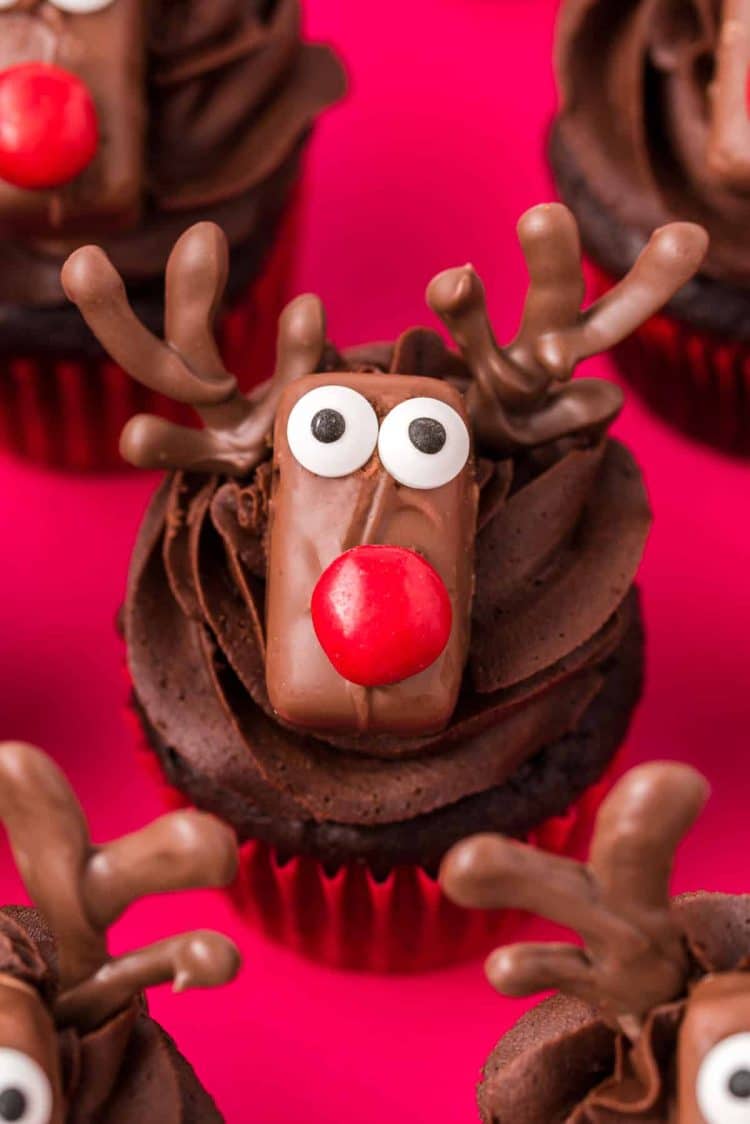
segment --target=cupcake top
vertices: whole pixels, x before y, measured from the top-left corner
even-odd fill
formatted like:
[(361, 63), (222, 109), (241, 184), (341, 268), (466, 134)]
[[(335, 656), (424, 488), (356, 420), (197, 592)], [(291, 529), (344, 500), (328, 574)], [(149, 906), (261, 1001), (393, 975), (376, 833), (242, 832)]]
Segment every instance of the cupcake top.
[[(133, 377), (197, 408), (204, 428), (184, 429), (152, 417), (136, 417), (122, 433), (121, 452), (134, 465), (173, 469), (151, 505), (136, 545), (123, 618), (137, 702), (158, 739), (194, 762), (208, 781), (273, 817), (331, 825), (329, 843), (345, 825), (381, 832), (369, 842), (382, 857), (390, 825), (439, 812), (501, 783), (541, 748), (573, 729), (603, 685), (602, 670), (633, 622), (629, 595), (651, 519), (640, 475), (629, 454), (606, 434), (622, 403), (619, 389), (606, 381), (570, 378), (577, 361), (612, 344), (655, 310), (696, 269), (706, 245), (702, 231), (687, 224), (660, 231), (618, 291), (583, 314), (578, 232), (567, 209), (553, 204), (532, 209), (518, 227), (531, 278), (521, 329), (511, 345), (499, 348), (490, 329), (482, 283), (469, 266), (445, 272), (431, 282), (426, 298), (456, 339), (456, 351), (427, 329), (408, 330), (394, 343), (339, 351), (326, 340), (324, 312), (316, 297), (300, 297), (281, 315), (276, 373), (264, 387), (244, 398), (218, 358), (209, 327), (225, 276), (226, 245), (217, 228), (199, 225), (178, 241), (167, 268), (167, 347), (138, 324), (111, 263), (93, 247), (76, 252), (63, 269), (63, 285), (105, 348)], [(438, 828), (423, 824), (419, 845), (439, 856)]]
[(483, 908), (523, 908), (580, 933), (583, 944), (521, 944), (496, 950), (485, 966), (490, 983), (504, 995), (521, 996), (556, 988), (561, 993), (529, 1012), (497, 1046), (485, 1068), (478, 1096), (483, 1121), (515, 1120), (522, 1124), (602, 1124), (640, 1120), (653, 1124), (723, 1124), (744, 1119), (750, 1088), (750, 938), (750, 898), (696, 893), (670, 902), (669, 881), (674, 851), (702, 809), (708, 785), (694, 769), (672, 763), (654, 763), (631, 770), (614, 788), (599, 811), (587, 864), (546, 854), (500, 836), (478, 835), (457, 845), (444, 859), (440, 877), (444, 891), (460, 905)]
[(750, 50), (750, 5), (744, 0), (565, 0), (559, 18), (555, 59), (560, 94), (559, 137), (576, 166), (575, 176), (583, 181), (599, 205), (618, 220), (620, 229), (610, 234), (610, 268), (626, 268), (654, 228), (672, 219), (689, 219), (703, 224), (710, 236), (710, 248), (703, 267), (704, 275), (734, 286), (750, 286), (750, 256), (744, 235), (750, 216), (750, 129), (746, 90)]
[(107, 930), (129, 905), (149, 893), (227, 884), (234, 877), (238, 855), (233, 833), (212, 817), (191, 811), (168, 815), (137, 832), (102, 846), (92, 845), (81, 808), (58, 767), (40, 751), (21, 743), (0, 744), (0, 812), (21, 874), (37, 909), (0, 908), (0, 1119), (28, 1124), (86, 1124), (105, 1119), (142, 1124), (198, 1124), (221, 1121), (216, 1107), (168, 1036), (149, 1018), (141, 992), (149, 986), (172, 981), (176, 990), (217, 986), (232, 980), (239, 967), (239, 952), (229, 940), (209, 930), (176, 936), (113, 959), (107, 951)]
[(343, 94), (343, 73), (334, 55), (324, 47), (302, 45), (298, 0), (94, 0), (54, 0), (32, 7), (18, 0), (0, 10), (0, 166), (0, 238), (3, 242), (0, 272), (0, 301), (48, 305), (62, 300), (58, 271), (67, 253), (84, 241), (101, 238), (118, 267), (134, 282), (158, 278), (177, 235), (199, 217), (221, 221), (233, 246), (263, 232), (288, 197), (297, 175), (302, 144), (318, 112)]

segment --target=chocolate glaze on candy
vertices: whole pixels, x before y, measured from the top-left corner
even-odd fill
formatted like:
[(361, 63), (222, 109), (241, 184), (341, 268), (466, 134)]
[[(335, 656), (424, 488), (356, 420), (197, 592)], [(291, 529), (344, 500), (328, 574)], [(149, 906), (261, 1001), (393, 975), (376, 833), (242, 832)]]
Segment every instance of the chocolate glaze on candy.
[[(133, 464), (175, 469), (156, 495), (140, 533), (132, 561), (124, 618), (130, 672), (143, 722), (172, 779), (201, 804), (219, 811), (246, 837), (262, 837), (288, 853), (309, 852), (331, 866), (355, 856), (384, 871), (395, 861), (434, 865), (448, 845), (472, 826), (504, 824), (521, 833), (566, 807), (603, 769), (623, 735), (640, 687), (640, 629), (632, 587), (651, 519), (642, 483), (630, 455), (605, 434), (622, 401), (619, 390), (607, 382), (570, 378), (577, 361), (615, 342), (656, 309), (696, 268), (706, 247), (703, 232), (687, 224), (658, 232), (631, 275), (606, 300), (584, 312), (576, 226), (566, 209), (552, 204), (532, 209), (518, 225), (531, 281), (520, 332), (507, 348), (494, 342), (481, 283), (469, 266), (442, 274), (428, 287), (428, 302), (452, 330), (458, 351), (424, 328), (405, 332), (395, 344), (366, 346), (341, 353), (326, 340), (323, 306), (311, 295), (294, 300), (280, 319), (277, 372), (248, 399), (221, 365), (209, 328), (226, 274), (226, 247), (217, 229), (203, 223), (187, 232), (174, 248), (167, 270), (167, 346), (143, 329), (129, 307), (121, 279), (102, 252), (89, 247), (73, 255), (63, 270), (64, 287), (106, 349), (134, 378), (196, 407), (205, 426), (191, 431), (154, 417), (136, 417), (123, 432), (121, 451)], [(422, 553), (442, 581), (452, 604), (452, 627), (447, 647), (423, 671), (394, 684), (362, 688), (339, 675), (316, 638), (310, 615), (311, 596), (326, 568), (346, 551), (369, 542)], [(383, 429), (412, 400), (446, 421), (446, 450), (417, 454), (432, 465), (468, 430), (473, 438), (437, 488), (400, 484), (378, 455)], [(318, 442), (312, 459), (293, 454), (315, 435), (290, 423), (308, 394), (325, 390), (346, 414), (354, 397), (368, 457), (348, 472), (348, 451), (333, 471), (337, 442)]]
[(125, 1124), (198, 1124), (222, 1120), (213, 1102), (167, 1035), (148, 1016), (141, 992), (149, 986), (172, 981), (176, 989), (218, 986), (232, 979), (239, 969), (239, 952), (227, 938), (208, 931), (179, 935), (113, 959), (107, 951), (107, 930), (129, 905), (146, 894), (194, 887), (227, 885), (237, 870), (237, 849), (232, 833), (218, 821), (197, 812), (165, 816), (138, 832), (102, 846), (92, 845), (80, 806), (57, 766), (40, 751), (19, 743), (0, 744), (0, 814), (29, 894), (39, 910), (0, 908), (0, 1097), (7, 1093), (9, 1110), (17, 1111), (21, 1102), (39, 1124), (91, 1124), (103, 1120)]
[[(399, 485), (374, 454), (359, 471), (329, 481), (312, 474), (294, 457), (286, 438), (287, 421), (296, 404), (314, 387), (349, 387), (367, 397), (381, 422), (417, 392), (432, 402), (452, 406), (469, 423), (460, 392), (442, 380), (373, 371), (349, 374), (309, 375), (299, 379), (285, 392), (277, 412), (274, 439), (273, 523), (269, 540), (268, 568), (273, 580), (267, 583), (265, 673), (270, 709), (291, 726), (352, 736), (420, 736), (444, 729), (454, 710), (468, 651), (478, 490), (471, 460), (444, 486), (426, 490)], [(334, 669), (316, 632), (310, 608), (323, 573), (347, 552), (365, 545), (384, 545), (418, 551), (435, 572), (450, 600), (453, 621), (448, 640), (421, 673), (392, 678), (386, 675), (368, 688), (347, 680)], [(383, 611), (371, 620), (367, 646), (378, 648), (381, 631), (388, 646), (390, 634), (389, 590), (383, 582), (379, 591)], [(367, 610), (348, 607), (341, 631), (350, 631), (354, 645)], [(424, 591), (418, 587), (407, 591), (394, 579), (393, 599), (417, 601)]]
[[(222, 222), (232, 246), (244, 254), (234, 262), (233, 289), (257, 272), (297, 178), (304, 141), (319, 111), (343, 94), (342, 70), (330, 50), (301, 44), (299, 0), (218, 0), (212, 3), (177, 0), (114, 0), (97, 11), (70, 14), (49, 3), (15, 5), (0, 12), (0, 72), (25, 62), (52, 63), (81, 79), (94, 98), (101, 140), (92, 162), (72, 181), (44, 191), (23, 190), (0, 181), (0, 302), (34, 307), (63, 304), (58, 271), (67, 254), (84, 240), (100, 238), (120, 270), (139, 287), (139, 297), (158, 300), (158, 284), (171, 246), (182, 230), (200, 217)], [(10, 323), (2, 345), (17, 353), (23, 344), (8, 340), (14, 317), (6, 310)]]
[(561, 993), (529, 1012), (499, 1043), (486, 1065), (478, 1095), (482, 1120), (490, 1124), (512, 1120), (521, 1124), (623, 1124), (632, 1120), (653, 1124), (722, 1124), (740, 1117), (750, 1060), (750, 1046), (733, 1036), (750, 1034), (750, 939), (750, 897), (695, 894), (670, 902), (668, 888), (674, 850), (697, 816), (708, 792), (705, 781), (693, 770), (677, 764), (657, 763), (632, 770), (615, 788), (600, 809), (587, 865), (544, 854), (496, 835), (476, 836), (457, 845), (443, 860), (440, 878), (445, 892), (460, 905), (484, 908), (519, 906), (571, 928), (583, 937), (583, 948), (566, 944), (524, 944), (498, 949), (486, 962), (490, 983), (503, 994), (519, 996), (558, 987)]

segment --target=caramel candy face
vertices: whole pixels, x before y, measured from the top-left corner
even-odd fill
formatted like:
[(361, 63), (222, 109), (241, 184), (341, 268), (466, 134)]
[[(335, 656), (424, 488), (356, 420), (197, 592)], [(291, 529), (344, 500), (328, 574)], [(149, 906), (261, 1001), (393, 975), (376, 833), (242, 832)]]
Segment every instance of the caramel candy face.
[(20, 2), (0, 12), (0, 82), (22, 63), (51, 65), (82, 83), (93, 100), (98, 126), (98, 147), (89, 165), (70, 181), (50, 188), (22, 188), (0, 178), (0, 237), (37, 239), (54, 252), (74, 247), (79, 233), (88, 239), (133, 226), (140, 215), (145, 181), (144, 166), (147, 116), (145, 77), (146, 53), (146, 0), (43, 0), (37, 3)]
[(750, 1120), (750, 974), (742, 972), (727, 972), (701, 980), (691, 994), (680, 1031), (678, 1050), (678, 1124), (744, 1124)]
[[(283, 721), (314, 730), (414, 735), (443, 729), (454, 711), (468, 650), (478, 492), (469, 440), (469, 423), (460, 393), (441, 380), (393, 374), (357, 373), (306, 376), (294, 382), (283, 395), (276, 418), (268, 571), (266, 680), (271, 703)], [(345, 553), (355, 570), (362, 561), (363, 583), (354, 590), (330, 580)], [(426, 607), (426, 614), (407, 642), (392, 643), (395, 635)], [(365, 667), (354, 682), (335, 668)], [(356, 549), (378, 546), (396, 549), (375, 554)], [(328, 611), (342, 627), (333, 639)], [(426, 665), (412, 674), (404, 674), (422, 658)]]

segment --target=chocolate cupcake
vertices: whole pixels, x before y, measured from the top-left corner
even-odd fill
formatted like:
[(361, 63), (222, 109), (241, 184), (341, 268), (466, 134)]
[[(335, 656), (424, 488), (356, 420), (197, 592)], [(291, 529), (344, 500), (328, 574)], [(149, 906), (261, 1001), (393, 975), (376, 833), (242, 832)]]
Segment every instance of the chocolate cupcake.
[(521, 996), (556, 988), (561, 993), (528, 1012), (500, 1042), (486, 1063), (479, 1091), (480, 1115), (485, 1124), (513, 1121), (519, 1124), (637, 1124), (738, 1124), (747, 1117), (750, 1078), (750, 896), (697, 893), (669, 901), (669, 881), (674, 850), (697, 816), (707, 795), (706, 781), (692, 769), (672, 763), (656, 763), (631, 770), (618, 784), (601, 807), (587, 865), (543, 855), (499, 836), (479, 836), (460, 843), (444, 860), (440, 881), (451, 898), (464, 906), (491, 908), (514, 905), (563, 924), (582, 936), (583, 948), (566, 944), (522, 944), (497, 950), (486, 963), (491, 984), (504, 995)]
[(19, 452), (47, 463), (83, 468), (117, 464), (117, 435), (134, 409), (167, 409), (184, 420), (185, 411), (134, 387), (107, 359), (64, 298), (59, 281), (60, 266), (71, 251), (86, 242), (100, 241), (127, 280), (140, 317), (159, 332), (163, 315), (161, 279), (170, 249), (184, 228), (203, 218), (222, 223), (231, 244), (228, 285), (218, 334), (223, 356), (244, 387), (250, 387), (273, 360), (274, 333), (268, 329), (283, 307), (295, 240), (304, 148), (316, 115), (344, 92), (342, 70), (329, 49), (301, 44), (299, 0), (223, 0), (212, 4), (191, 0), (53, 0), (37, 5), (5, 1), (0, 12), (0, 441)]
[[(146, 332), (133, 314), (113, 265), (96, 249), (79, 250), (64, 267), (63, 284), (106, 349), (133, 377), (195, 406), (205, 426), (199, 431), (141, 415), (126, 426), (120, 447), (131, 464), (172, 469), (150, 505), (134, 549), (123, 619), (134, 701), (149, 745), (178, 791), (231, 823), (248, 846), (243, 869), (247, 908), (259, 914), (268, 931), (333, 964), (411, 967), (454, 958), (487, 942), (485, 919), (467, 928), (439, 897), (433, 874), (446, 848), (473, 829), (499, 829), (562, 849), (598, 794), (576, 801), (603, 776), (623, 739), (642, 687), (642, 635), (635, 580), (651, 519), (643, 482), (630, 453), (607, 433), (622, 404), (619, 388), (598, 379), (569, 379), (578, 360), (613, 343), (666, 300), (698, 264), (706, 242), (699, 228), (679, 225), (659, 232), (615, 295), (581, 315), (580, 253), (575, 225), (565, 208), (551, 204), (527, 212), (518, 228), (531, 279), (521, 330), (513, 343), (501, 349), (492, 336), (482, 283), (470, 267), (446, 271), (430, 283), (426, 298), (454, 336), (456, 351), (427, 329), (408, 330), (394, 344), (366, 345), (342, 353), (326, 340), (324, 312), (316, 297), (299, 297), (281, 316), (276, 371), (269, 383), (248, 399), (222, 365), (208, 327), (223, 281), (226, 248), (219, 229), (203, 224), (183, 235), (167, 266), (167, 346)], [(432, 941), (411, 942), (408, 916), (431, 931)]]
[(700, 440), (746, 456), (750, 451), (750, 260), (746, 236), (750, 213), (750, 124), (745, 94), (750, 60), (750, 6), (742, 0), (565, 0), (559, 18), (556, 53), (560, 107), (551, 138), (550, 157), (559, 192), (578, 220), (585, 249), (595, 265), (597, 290), (604, 291), (627, 272), (654, 228), (674, 219), (698, 221), (708, 232), (711, 245), (700, 272), (672, 299), (665, 313), (643, 325), (616, 353), (621, 369), (658, 413)]
[(121, 1124), (219, 1124), (223, 1117), (170, 1037), (149, 1017), (142, 989), (170, 981), (176, 989), (215, 987), (233, 979), (239, 967), (239, 952), (228, 939), (209, 931), (176, 936), (113, 959), (107, 951), (107, 930), (130, 905), (148, 893), (228, 884), (236, 872), (237, 851), (233, 833), (212, 817), (193, 812), (175, 812), (137, 832), (103, 846), (92, 845), (83, 813), (63, 774), (47, 756), (26, 744), (0, 744), (0, 813), (27, 889), (40, 912), (25, 908), (0, 908), (0, 1120), (31, 1124)]

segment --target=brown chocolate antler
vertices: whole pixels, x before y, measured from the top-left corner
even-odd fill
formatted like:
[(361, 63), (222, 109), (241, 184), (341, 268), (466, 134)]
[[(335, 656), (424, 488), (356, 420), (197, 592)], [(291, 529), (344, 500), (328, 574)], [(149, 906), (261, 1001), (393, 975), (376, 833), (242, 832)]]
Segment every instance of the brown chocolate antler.
[(707, 155), (708, 168), (728, 187), (746, 191), (750, 182), (750, 121), (747, 108), (747, 78), (750, 67), (750, 0), (725, 0), (715, 57), (715, 75), (710, 89), (711, 119)]
[(643, 1018), (652, 1008), (681, 994), (689, 968), (682, 934), (670, 910), (669, 881), (675, 848), (700, 812), (709, 790), (703, 777), (690, 767), (669, 763), (656, 763), (633, 769), (615, 787), (599, 811), (588, 865), (542, 852), (527, 845), (498, 836), (479, 835), (457, 844), (443, 861), (439, 880), (446, 894), (460, 905), (484, 908), (521, 908), (573, 929), (583, 937), (584, 949), (564, 944), (524, 944), (497, 950), (487, 961), (487, 977), (498, 991), (519, 997), (555, 987), (595, 1005), (610, 1022), (635, 1039)]
[(56, 1023), (60, 1026), (74, 1025), (82, 1034), (94, 1029), (130, 1004), (134, 995), (146, 988), (173, 981), (175, 992), (194, 988), (212, 988), (227, 982), (237, 974), (240, 964), (238, 951), (232, 943), (215, 932), (205, 931), (176, 936), (107, 962), (91, 977), (62, 995), (55, 1006)]
[(621, 390), (604, 380), (591, 379), (570, 380), (578, 362), (617, 344), (657, 310), (695, 273), (707, 250), (707, 234), (695, 224), (675, 223), (656, 231), (627, 276), (614, 289), (586, 310), (580, 311), (584, 290), (578, 229), (572, 214), (561, 204), (544, 204), (531, 209), (519, 220), (518, 232), (531, 280), (520, 328), (515, 340), (505, 348), (497, 345), (488, 317), (484, 287), (471, 266), (443, 271), (427, 288), (427, 302), (448, 327), (473, 377), (466, 396), (480, 446), (497, 456), (574, 434), (598, 434), (610, 424), (622, 406)]
[(193, 406), (205, 425), (198, 431), (149, 415), (139, 415), (130, 421), (121, 435), (120, 449), (124, 459), (141, 468), (170, 468), (243, 475), (262, 461), (280, 395), (288, 383), (315, 370), (325, 344), (325, 318), (320, 300), (310, 294), (298, 298), (285, 309), (279, 321), (277, 360), (274, 376), (248, 398), (239, 391), (236, 380), (225, 368), (216, 345), (213, 325), (225, 288), (228, 270), (228, 241), (219, 227), (206, 221), (189, 228), (175, 244), (167, 265), (165, 295), (165, 341), (159, 340), (138, 320), (127, 299), (124, 283), (105, 253), (94, 245), (81, 248), (69, 257), (61, 273), (62, 286), (106, 351), (132, 378), (176, 401)]
[(119, 961), (108, 958), (107, 929), (132, 903), (146, 895), (173, 890), (228, 885), (237, 869), (237, 847), (233, 833), (212, 816), (194, 812), (179, 812), (162, 817), (140, 831), (103, 846), (92, 845), (83, 811), (63, 774), (47, 755), (23, 743), (4, 743), (0, 745), (0, 816), (6, 827), (19, 870), (30, 895), (51, 928), (57, 942), (60, 982), (59, 1011), (66, 1022), (96, 1019), (102, 1010), (111, 1014), (125, 1006), (145, 986), (170, 978), (169, 965), (175, 966), (177, 984), (209, 986), (232, 979), (240, 963), (235, 945), (217, 934), (195, 934), (133, 953)]

